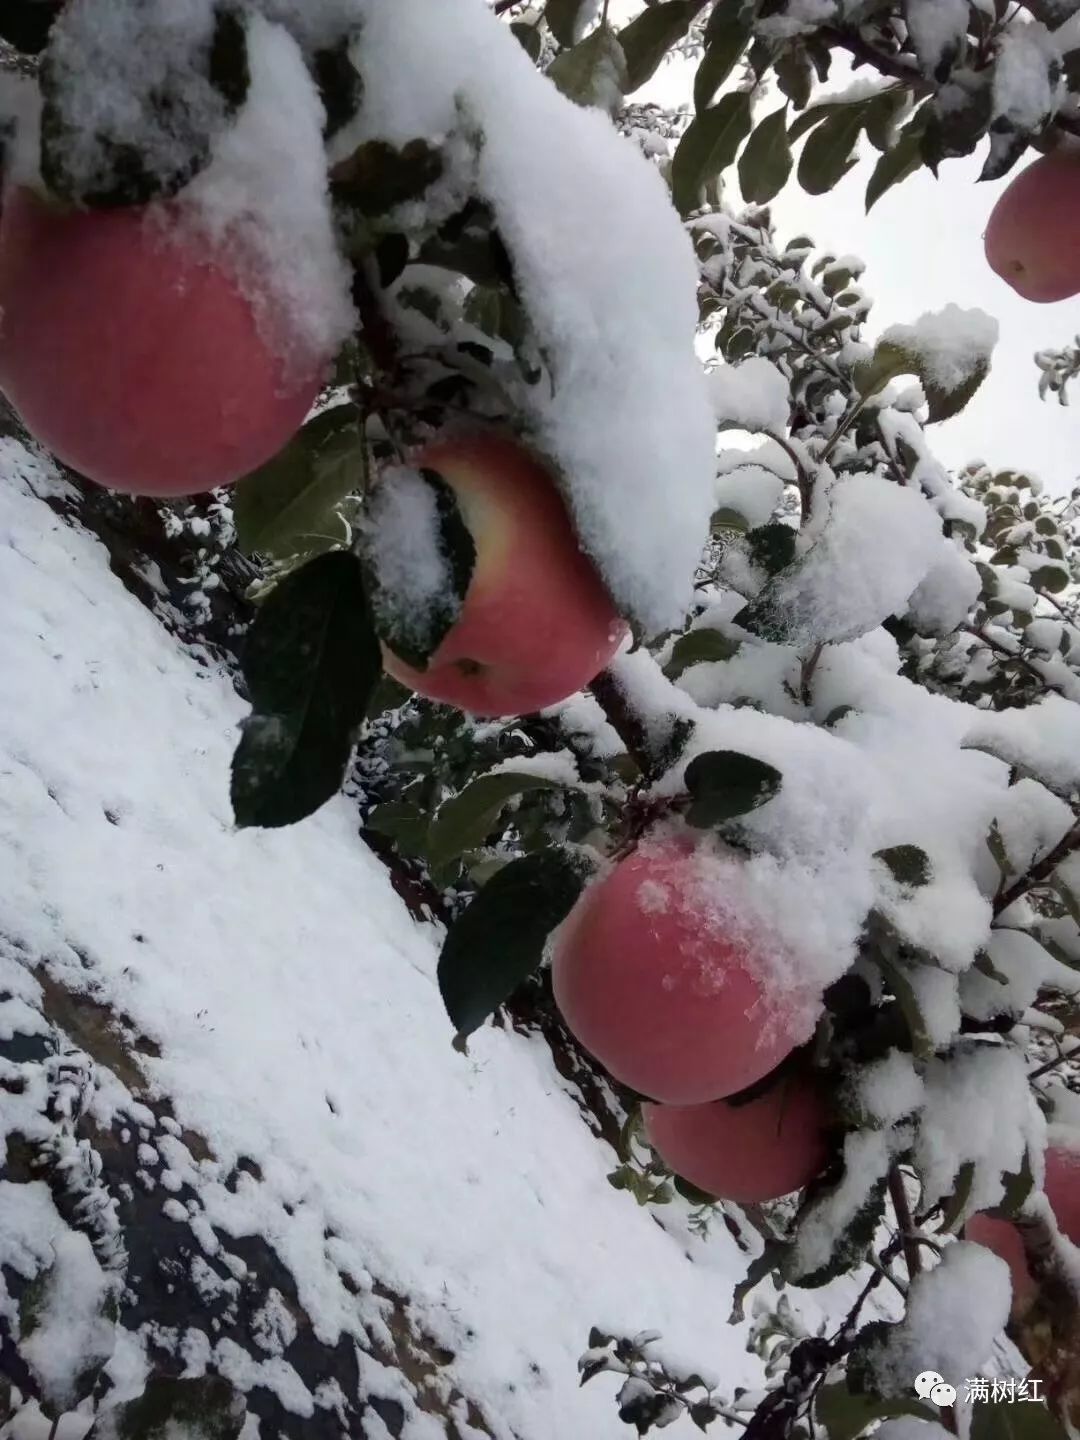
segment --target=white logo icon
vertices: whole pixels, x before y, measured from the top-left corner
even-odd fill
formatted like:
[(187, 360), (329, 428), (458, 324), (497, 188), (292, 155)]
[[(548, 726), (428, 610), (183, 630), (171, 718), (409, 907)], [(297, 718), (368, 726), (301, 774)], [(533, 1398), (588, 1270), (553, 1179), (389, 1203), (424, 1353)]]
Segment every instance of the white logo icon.
[(957, 1396), (956, 1388), (944, 1381), (944, 1377), (933, 1371), (924, 1371), (917, 1376), (913, 1386), (920, 1399), (927, 1399), (938, 1406), (950, 1406), (955, 1403)]

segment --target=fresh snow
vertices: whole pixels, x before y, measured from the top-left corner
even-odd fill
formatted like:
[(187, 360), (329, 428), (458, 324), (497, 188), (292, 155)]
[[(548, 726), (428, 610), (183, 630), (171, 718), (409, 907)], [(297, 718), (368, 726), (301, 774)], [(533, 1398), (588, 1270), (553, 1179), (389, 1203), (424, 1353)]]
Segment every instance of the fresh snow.
[(998, 321), (979, 309), (964, 310), (954, 304), (948, 304), (940, 311), (926, 313), (911, 325), (895, 324), (882, 333), (879, 343), (893, 344), (920, 357), (932, 382), (946, 392), (957, 389), (982, 366), (987, 365), (999, 335)]
[[(616, 1159), (584, 1124), (542, 1040), (491, 1027), (473, 1037), (468, 1058), (455, 1052), (434, 979), (439, 933), (409, 920), (381, 865), (360, 841), (354, 806), (339, 798), (301, 826), (282, 832), (235, 832), (228, 809), (228, 765), (244, 707), (225, 674), (187, 653), (121, 585), (96, 541), (64, 524), (32, 493), (59, 485), (49, 467), (10, 439), (0, 442), (0, 664), (8, 689), (1, 715), (0, 932), (63, 984), (113, 1006), (163, 1050), (144, 1062), (157, 1092), (172, 1098), (178, 1125), (207, 1137), (216, 1160), (197, 1163), (183, 1144), (169, 1142), (161, 1211), (190, 1232), (196, 1252), (221, 1234), (267, 1236), (289, 1271), (324, 1343), (382, 1323), (374, 1279), (409, 1297), (416, 1322), (454, 1353), (453, 1381), (480, 1405), (499, 1439), (623, 1435), (606, 1381), (578, 1390), (576, 1364), (593, 1323), (621, 1333), (656, 1326), (680, 1361), (720, 1371), (724, 1387), (760, 1384), (758, 1367), (724, 1317), (746, 1262), (720, 1224), (703, 1243), (672, 1212), (663, 1225), (604, 1181)], [(186, 1343), (244, 1383), (275, 1384), (302, 1415), (312, 1398), (296, 1389), (275, 1350), (288, 1325), (269, 1312), (246, 1354), (195, 1329)], [(19, 1230), (41, 1257), (61, 1230), (44, 1185), (3, 1187), (4, 1231)], [(223, 1180), (244, 1155), (256, 1159), (265, 1179), (228, 1188)], [(4, 983), (24, 1003), (37, 995), (29, 973), (7, 962)], [(129, 1343), (109, 1364), (138, 1390), (140, 1367)], [(364, 1372), (378, 1395), (395, 1379), (372, 1358)], [(432, 1433), (413, 1406), (408, 1438)], [(358, 1278), (359, 1297), (344, 1287), (343, 1270)], [(122, 1099), (117, 1081), (95, 1103)], [(191, 1186), (198, 1203), (178, 1200), (178, 1186)]]

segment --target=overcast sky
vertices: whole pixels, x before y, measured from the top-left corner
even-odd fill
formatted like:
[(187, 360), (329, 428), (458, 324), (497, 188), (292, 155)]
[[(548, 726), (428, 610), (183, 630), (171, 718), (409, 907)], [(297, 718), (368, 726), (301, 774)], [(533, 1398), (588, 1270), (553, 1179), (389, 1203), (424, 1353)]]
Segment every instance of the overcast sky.
[[(1080, 479), (1080, 380), (1071, 406), (1062, 407), (1055, 398), (1039, 400), (1034, 351), (1068, 344), (1080, 333), (1080, 297), (1049, 306), (1024, 301), (988, 268), (981, 239), (996, 198), (1009, 181), (976, 184), (985, 146), (972, 158), (944, 162), (938, 182), (923, 169), (886, 193), (867, 217), (864, 207), (865, 185), (878, 155), (863, 138), (861, 162), (829, 194), (815, 198), (802, 191), (794, 175), (771, 206), (781, 242), (799, 233), (811, 235), (821, 250), (861, 255), (868, 267), (860, 283), (875, 302), (866, 333), (869, 340), (892, 323), (910, 323), (921, 314), (953, 302), (965, 308), (979, 307), (999, 320), (1001, 332), (989, 377), (962, 415), (935, 428), (934, 447), (940, 459), (955, 469), (978, 457), (997, 469), (1022, 469), (1037, 475), (1051, 491), (1066, 492)], [(664, 65), (651, 83), (634, 97), (669, 105), (689, 102), (694, 67), (678, 59)], [(836, 63), (828, 90), (839, 91), (847, 83), (844, 64)], [(739, 203), (735, 167), (726, 176), (733, 204)], [(773, 95), (763, 100), (756, 113), (761, 118), (779, 103)]]

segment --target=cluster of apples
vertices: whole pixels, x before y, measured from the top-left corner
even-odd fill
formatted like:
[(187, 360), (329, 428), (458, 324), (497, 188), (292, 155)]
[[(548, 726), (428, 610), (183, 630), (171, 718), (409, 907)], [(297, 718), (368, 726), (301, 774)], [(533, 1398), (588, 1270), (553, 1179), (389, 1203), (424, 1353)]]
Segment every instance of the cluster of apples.
[[(313, 356), (298, 369), (290, 342), (288, 315), (272, 294), (260, 294), (257, 313), (232, 250), (206, 240), (177, 203), (102, 211), (80, 211), (23, 186), (9, 188), (0, 218), (0, 387), (34, 436), (73, 469), (108, 489), (163, 498), (230, 485), (275, 455), (303, 423), (334, 357)], [(476, 564), (458, 619), (422, 673), (386, 652), (389, 672), (420, 693), (486, 717), (527, 713), (565, 700), (595, 677), (619, 647), (626, 630), (595, 568), (581, 550), (562, 496), (548, 471), (515, 440), (486, 433), (439, 439), (415, 456), (416, 466), (434, 468), (452, 488), (475, 544)]]
[(821, 1169), (827, 1154), (828, 1109), (816, 1081), (809, 1075), (785, 1076), (751, 1098), (728, 1102), (764, 1079), (808, 1036), (807, 1009), (775, 976), (758, 940), (734, 927), (710, 886), (698, 841), (676, 834), (647, 840), (586, 889), (557, 936), (552, 969), (554, 995), (565, 1022), (578, 1040), (614, 1077), (650, 1099), (642, 1109), (647, 1140), (674, 1172), (710, 1195), (745, 1203), (773, 1199), (804, 1187)]
[(1056, 302), (1080, 293), (1080, 251), (1075, 242), (1080, 232), (1080, 148), (1050, 151), (1020, 173), (1005, 189), (992, 212), (984, 240), (986, 255), (992, 269), (1025, 299), (1040, 303)]

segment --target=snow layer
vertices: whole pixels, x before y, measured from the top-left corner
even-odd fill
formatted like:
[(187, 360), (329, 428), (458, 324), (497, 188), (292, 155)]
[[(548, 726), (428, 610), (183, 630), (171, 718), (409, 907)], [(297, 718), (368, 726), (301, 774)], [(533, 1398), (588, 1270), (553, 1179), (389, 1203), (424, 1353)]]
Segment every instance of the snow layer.
[[(372, 1275), (411, 1299), (418, 1322), (455, 1353), (454, 1381), (492, 1416), (497, 1439), (624, 1435), (603, 1380), (579, 1391), (575, 1365), (592, 1323), (623, 1333), (654, 1325), (689, 1364), (720, 1367), (725, 1385), (760, 1383), (755, 1361), (742, 1352), (746, 1333), (725, 1326), (726, 1298), (746, 1265), (721, 1226), (705, 1244), (673, 1219), (671, 1234), (604, 1180), (615, 1159), (583, 1123), (544, 1042), (492, 1027), (473, 1037), (468, 1058), (455, 1052), (435, 983), (438, 934), (409, 921), (382, 867), (359, 840), (356, 810), (343, 798), (288, 832), (235, 832), (228, 807), (228, 764), (244, 707), (224, 674), (186, 654), (111, 574), (105, 550), (52, 515), (27, 487), (50, 485), (49, 472), (12, 439), (0, 441), (0, 666), (7, 690), (0, 716), (0, 931), (43, 960), (60, 981), (121, 1008), (164, 1052), (147, 1063), (156, 1084), (173, 1098), (177, 1123), (206, 1136), (226, 1176), (241, 1155), (256, 1159), (265, 1179), (228, 1189), (176, 1145), (173, 1181), (195, 1185), (205, 1209), (197, 1216), (163, 1190), (163, 1210), (209, 1244), (208, 1222), (229, 1235), (262, 1234), (277, 1248), (325, 1342), (382, 1320), (370, 1288)], [(218, 1361), (264, 1382), (285, 1360), (261, 1349), (248, 1358), (222, 1350)], [(49, 1218), (45, 1186), (14, 1186), (1, 1195), (6, 1230), (14, 1221), (8, 1191), (37, 1204), (47, 1238)], [(358, 1298), (342, 1284), (341, 1268), (365, 1278)]]
[(521, 393), (542, 444), (559, 461), (579, 532), (621, 606), (652, 631), (673, 625), (688, 606), (693, 573), (705, 542), (712, 499), (715, 429), (704, 376), (694, 354), (698, 267), (659, 172), (599, 112), (571, 104), (536, 70), (515, 37), (479, 0), (449, 0), (434, 9), (427, 0), (398, 0), (392, 5), (365, 0), (359, 58), (364, 79), (364, 135), (400, 145), (419, 136), (437, 139), (460, 128), (463, 114), (483, 133), (477, 181), (493, 210), (512, 257), (518, 286), (551, 367), (552, 387), (543, 382)]
[(789, 381), (773, 363), (762, 357), (753, 357), (737, 365), (724, 365), (709, 372), (709, 384), (716, 417), (721, 428), (734, 428), (773, 435), (786, 435), (791, 402)]
[(880, 342), (894, 344), (921, 357), (929, 379), (946, 392), (959, 388), (981, 365), (988, 363), (999, 334), (998, 321), (979, 309), (965, 310), (950, 303), (940, 311), (926, 313), (912, 325), (893, 325), (880, 336)]

